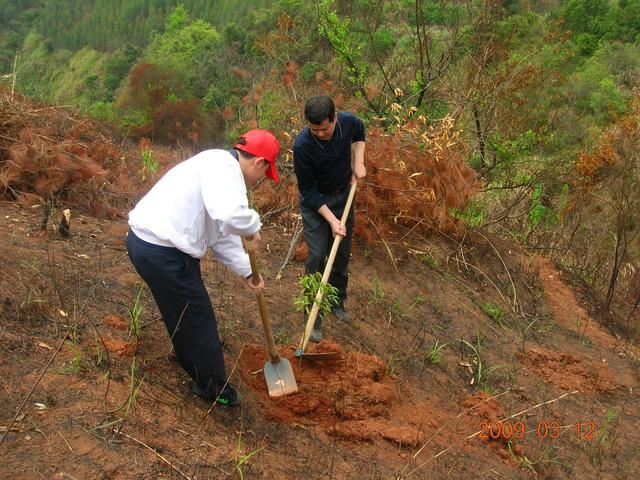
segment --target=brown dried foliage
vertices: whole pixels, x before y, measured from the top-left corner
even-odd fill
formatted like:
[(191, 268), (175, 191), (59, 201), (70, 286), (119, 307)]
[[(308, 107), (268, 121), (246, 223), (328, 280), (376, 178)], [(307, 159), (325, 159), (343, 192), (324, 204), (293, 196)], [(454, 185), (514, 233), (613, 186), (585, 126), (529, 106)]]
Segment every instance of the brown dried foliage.
[(611, 135), (606, 144), (600, 145), (596, 151), (589, 153), (582, 151), (579, 152), (576, 164), (576, 173), (588, 181), (593, 181), (604, 168), (612, 166), (617, 162), (618, 156), (615, 149), (611, 143), (613, 139)]
[(115, 187), (115, 180), (123, 171), (122, 159), (123, 153), (119, 145), (115, 144), (105, 126), (90, 120), (82, 119), (62, 108), (45, 106), (17, 95), (11, 96), (5, 91), (0, 90), (0, 191), (0, 197), (15, 201), (55, 201), (64, 200), (66, 204), (82, 206), (93, 212), (115, 214), (119, 202), (124, 203), (125, 197)]
[(447, 120), (438, 128), (421, 129), (416, 120), (396, 129), (395, 134), (387, 134), (378, 129), (372, 129), (367, 133), (366, 161), (368, 174), (357, 196), (357, 210), (359, 214), (356, 227), (357, 234), (365, 243), (380, 235), (386, 236), (387, 232), (412, 230), (423, 234), (433, 229), (455, 237), (463, 233), (464, 225), (451, 214), (452, 209), (463, 209), (477, 188), (475, 173), (464, 162), (464, 148), (454, 130), (452, 121)]
[[(378, 128), (369, 129), (367, 133), (365, 160), (368, 175), (359, 185), (356, 197), (356, 217), (355, 236), (360, 244), (367, 244), (378, 238), (392, 238), (398, 234), (403, 234), (410, 230), (423, 235), (434, 229), (453, 237), (458, 237), (464, 230), (464, 224), (452, 215), (451, 209), (463, 210), (477, 188), (476, 174), (465, 163), (465, 148), (453, 127), (453, 122), (447, 118), (439, 127), (426, 128), (417, 120), (412, 120), (389, 134)], [(262, 214), (297, 210), (298, 192), (295, 183), (283, 177), (283, 185), (275, 187), (269, 182), (264, 182), (254, 191), (254, 203)]]

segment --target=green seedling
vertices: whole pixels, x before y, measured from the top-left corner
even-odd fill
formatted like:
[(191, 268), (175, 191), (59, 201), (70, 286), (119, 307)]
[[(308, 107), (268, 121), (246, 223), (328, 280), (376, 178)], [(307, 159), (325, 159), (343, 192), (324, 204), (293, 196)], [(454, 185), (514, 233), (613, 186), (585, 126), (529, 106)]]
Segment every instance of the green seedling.
[(424, 303), (428, 300), (427, 297), (421, 296), (423, 295), (418, 294), (414, 299), (409, 309), (412, 309)]
[(158, 164), (157, 160), (154, 159), (152, 150), (148, 147), (146, 147), (141, 150), (142, 160), (143, 160), (142, 175), (142, 179), (144, 180), (149, 177), (153, 178), (157, 172), (159, 164)]
[(121, 422), (118, 428), (118, 433), (124, 424), (124, 423), (134, 406), (141, 387), (144, 380), (144, 375), (139, 381), (136, 379), (137, 369), (136, 359), (137, 358), (133, 357), (130, 367), (130, 388), (129, 395), (125, 403), (122, 408), (123, 414), (122, 418), (120, 420)]
[(317, 272), (314, 274), (308, 274), (300, 278), (299, 283), (301, 290), (294, 300), (296, 311), (304, 313), (305, 317), (309, 315), (313, 306), (316, 301), (318, 289), (322, 288), (322, 298), (318, 305), (320, 315), (325, 314), (330, 312), (333, 306), (337, 304), (338, 300), (338, 292), (337, 288), (327, 283), (322, 284), (322, 272)]
[(77, 346), (73, 348), (73, 356), (69, 363), (69, 365), (65, 368), (64, 373), (71, 375), (78, 374), (81, 369), (81, 351)]
[(426, 361), (432, 364), (440, 364), (442, 360), (442, 356), (441, 352), (449, 343), (439, 344), (439, 340), (436, 340), (435, 344), (431, 347), (427, 353), (426, 357)]
[(400, 365), (401, 361), (401, 352), (394, 352), (389, 358), (387, 362), (386, 372), (386, 376), (390, 377), (394, 377), (396, 368)]
[(96, 346), (96, 354), (94, 358), (94, 362), (96, 367), (101, 367), (105, 359), (105, 354), (104, 350), (100, 345)]
[(443, 313), (444, 309), (442, 304), (436, 298), (432, 298), (429, 302), (433, 313), (436, 315), (439, 315)]
[(278, 344), (283, 345), (287, 345), (290, 341), (290, 337), (289, 333), (286, 328), (282, 327), (280, 327), (276, 332), (274, 336), (274, 341)]
[(612, 434), (610, 430), (611, 422), (617, 417), (617, 413), (614, 409), (609, 409), (606, 414), (606, 416), (598, 435), (598, 443), (602, 446), (611, 441), (612, 437)]
[(482, 303), (481, 306), (482, 311), (492, 320), (499, 325), (503, 327), (503, 321), (505, 314), (504, 310), (499, 306), (495, 305), (490, 302)]
[(246, 454), (243, 451), (242, 442), (241, 438), (243, 433), (239, 433), (236, 448), (234, 453), (235, 461), (234, 467), (238, 474), (241, 480), (244, 480), (244, 473), (242, 467), (247, 462), (255, 455), (259, 452), (265, 448), (261, 447)]
[(140, 318), (144, 307), (141, 301), (141, 297), (143, 289), (143, 284), (141, 284), (138, 290), (133, 306), (130, 308), (126, 307), (128, 311), (129, 315), (130, 323), (129, 335), (133, 334), (135, 337), (139, 337), (141, 332), (141, 323)]
[(432, 255), (428, 254), (423, 254), (419, 256), (421, 262), (429, 267), (433, 269), (437, 269), (439, 267), (439, 263), (437, 259), (435, 259)]
[(378, 275), (374, 274), (372, 282), (371, 298), (370, 303), (376, 305), (381, 304), (384, 298), (385, 294), (384, 289), (384, 285), (383, 281)]
[(404, 313), (402, 309), (401, 303), (399, 298), (397, 298), (394, 302), (391, 307), (391, 310), (392, 314), (399, 318), (403, 317)]

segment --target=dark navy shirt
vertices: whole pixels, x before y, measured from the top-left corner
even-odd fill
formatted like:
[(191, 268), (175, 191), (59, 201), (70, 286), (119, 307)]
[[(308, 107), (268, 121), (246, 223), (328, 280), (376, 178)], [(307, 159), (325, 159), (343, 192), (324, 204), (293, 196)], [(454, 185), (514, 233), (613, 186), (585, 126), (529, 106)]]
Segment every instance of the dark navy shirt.
[(293, 147), (294, 161), (294, 168), (297, 179), (301, 202), (308, 207), (317, 211), (325, 202), (323, 194), (337, 192), (348, 186), (352, 175), (351, 160), (351, 146), (353, 142), (365, 141), (365, 130), (363, 122), (350, 112), (338, 112), (336, 125), (331, 139), (326, 141), (320, 140), (313, 136), (308, 126), (304, 127), (295, 139)]

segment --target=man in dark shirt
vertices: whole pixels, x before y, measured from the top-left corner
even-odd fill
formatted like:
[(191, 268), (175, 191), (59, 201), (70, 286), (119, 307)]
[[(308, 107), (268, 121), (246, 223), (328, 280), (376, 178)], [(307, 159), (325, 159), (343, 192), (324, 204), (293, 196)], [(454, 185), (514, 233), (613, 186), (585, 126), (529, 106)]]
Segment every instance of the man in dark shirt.
[[(324, 270), (335, 234), (344, 237), (340, 244), (328, 282), (338, 289), (338, 303), (333, 306), (332, 313), (343, 322), (350, 322), (350, 317), (345, 309), (344, 302), (347, 296), (348, 268), (354, 220), (354, 207), (350, 211), (345, 227), (341, 226), (340, 221), (350, 188), (350, 184), (365, 177), (366, 171), (364, 164), (365, 140), (365, 130), (363, 122), (350, 112), (336, 112), (333, 100), (325, 96), (316, 96), (308, 99), (305, 105), (304, 112), (307, 125), (296, 137), (293, 148), (295, 173), (297, 177), (304, 235), (308, 248), (308, 258), (305, 265), (308, 275)], [(319, 314), (309, 340), (317, 342), (322, 339), (321, 326), (322, 318)]]

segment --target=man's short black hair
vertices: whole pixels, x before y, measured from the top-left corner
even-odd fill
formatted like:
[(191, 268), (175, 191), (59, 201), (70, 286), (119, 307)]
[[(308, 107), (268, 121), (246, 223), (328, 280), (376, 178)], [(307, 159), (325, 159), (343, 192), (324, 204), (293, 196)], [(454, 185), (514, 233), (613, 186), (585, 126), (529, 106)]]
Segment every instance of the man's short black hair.
[[(250, 160), (257, 157), (257, 156), (240, 149), (241, 148), (235, 148), (239, 155), (245, 159)], [(237, 140), (236, 145), (246, 145), (246, 138), (242, 137)]]
[(332, 99), (327, 96), (314, 96), (309, 98), (305, 104), (304, 111), (305, 118), (310, 124), (319, 125), (326, 119), (333, 123), (335, 113), (335, 105)]

